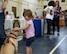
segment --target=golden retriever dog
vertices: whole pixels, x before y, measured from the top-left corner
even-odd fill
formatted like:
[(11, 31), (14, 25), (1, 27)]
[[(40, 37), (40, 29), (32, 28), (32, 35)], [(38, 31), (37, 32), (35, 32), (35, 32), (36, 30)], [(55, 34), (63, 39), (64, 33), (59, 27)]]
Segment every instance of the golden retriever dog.
[(5, 39), (4, 43), (1, 48), (0, 54), (18, 54), (18, 43), (17, 39), (16, 39), (18, 35), (17, 36), (18, 32), (12, 30), (7, 36), (6, 41)]

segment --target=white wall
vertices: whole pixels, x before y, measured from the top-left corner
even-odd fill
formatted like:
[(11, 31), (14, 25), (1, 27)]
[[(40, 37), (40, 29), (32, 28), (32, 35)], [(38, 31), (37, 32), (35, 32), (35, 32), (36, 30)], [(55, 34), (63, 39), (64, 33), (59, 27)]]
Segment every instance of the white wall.
[(67, 4), (67, 0), (65, 0), (66, 2), (62, 2), (62, 4), (60, 1), (60, 5), (62, 8), (62, 10), (66, 10), (67, 8)]
[[(8, 4), (6, 10), (10, 12), (8, 13), (12, 12), (12, 6), (16, 7), (17, 9), (17, 3), (12, 1), (8, 1)], [(18, 13), (18, 8), (17, 11)], [(17, 13), (17, 15), (18, 15), (18, 14)]]
[(17, 15), (18, 17), (19, 15), (21, 19), (22, 14), (24, 9), (31, 9), (34, 13), (36, 9), (37, 6), (38, 8), (38, 0), (9, 0), (7, 7), (6, 11), (7, 10), (10, 12), (8, 13), (12, 12), (12, 6), (16, 7), (17, 9), (17, 13), (16, 11)]
[(24, 0), (21, 2), (25, 4), (22, 4), (22, 11), (25, 9), (31, 9), (34, 13), (36, 9), (37, 6), (38, 8), (38, 0)]
[(18, 9), (17, 13), (20, 18), (21, 18), (22, 8), (22, 0), (17, 0), (18, 3), (17, 8), (18, 6), (17, 10)]

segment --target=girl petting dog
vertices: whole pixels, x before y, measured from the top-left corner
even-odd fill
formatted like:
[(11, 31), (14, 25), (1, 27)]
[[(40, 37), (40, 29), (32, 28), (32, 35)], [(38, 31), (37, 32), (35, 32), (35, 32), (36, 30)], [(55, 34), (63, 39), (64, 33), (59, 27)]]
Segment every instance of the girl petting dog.
[(25, 30), (26, 34), (26, 54), (32, 54), (32, 50), (31, 45), (34, 40), (35, 32), (34, 25), (32, 19), (33, 18), (32, 11), (30, 10), (25, 10), (23, 14), (24, 18), (25, 16), (26, 23), (25, 27), (17, 28), (17, 27), (12, 30), (16, 30), (14, 31), (19, 30)]

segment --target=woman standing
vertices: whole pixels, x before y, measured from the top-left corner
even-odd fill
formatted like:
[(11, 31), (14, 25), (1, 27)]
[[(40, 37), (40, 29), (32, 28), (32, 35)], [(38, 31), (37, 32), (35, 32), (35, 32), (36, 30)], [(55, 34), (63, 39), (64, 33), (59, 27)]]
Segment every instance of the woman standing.
[(44, 10), (44, 12), (46, 12), (45, 16), (46, 15), (47, 27), (47, 35), (50, 35), (51, 33), (51, 28), (54, 15), (54, 11), (55, 3), (54, 1), (50, 1), (48, 4), (48, 5)]
[(8, 0), (0, 0), (0, 49), (2, 45), (4, 40), (5, 40), (6, 36), (4, 28), (5, 16), (4, 11), (5, 13), (6, 6), (8, 2)]
[(61, 8), (59, 4), (59, 1), (56, 1), (56, 5), (54, 10), (54, 14), (53, 23), (53, 33), (54, 35), (55, 27), (56, 25), (57, 27), (57, 33), (59, 36), (59, 28), (60, 30), (59, 25), (59, 21), (61, 10)]
[(32, 44), (34, 40), (35, 32), (34, 25), (32, 20), (33, 18), (32, 11), (31, 10), (28, 10), (24, 11), (23, 15), (26, 21), (26, 25), (23, 27), (19, 28), (17, 27), (13, 29), (16, 30), (25, 30), (26, 36), (26, 54), (32, 54), (32, 49), (31, 44)]

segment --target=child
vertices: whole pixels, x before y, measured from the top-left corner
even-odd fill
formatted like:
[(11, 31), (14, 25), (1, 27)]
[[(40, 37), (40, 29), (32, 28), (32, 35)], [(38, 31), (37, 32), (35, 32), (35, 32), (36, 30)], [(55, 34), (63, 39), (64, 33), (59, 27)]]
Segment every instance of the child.
[(25, 12), (24, 10), (23, 16), (25, 17), (26, 23), (25, 27), (18, 28), (14, 28), (14, 30), (25, 30), (26, 34), (26, 54), (32, 54), (32, 50), (31, 45), (34, 40), (35, 32), (34, 25), (32, 19), (33, 18), (31, 10), (26, 10)]

